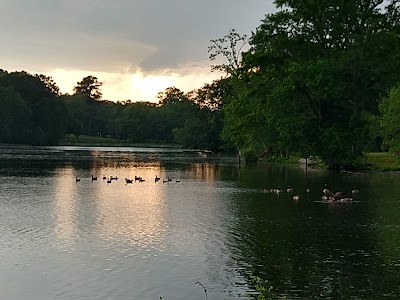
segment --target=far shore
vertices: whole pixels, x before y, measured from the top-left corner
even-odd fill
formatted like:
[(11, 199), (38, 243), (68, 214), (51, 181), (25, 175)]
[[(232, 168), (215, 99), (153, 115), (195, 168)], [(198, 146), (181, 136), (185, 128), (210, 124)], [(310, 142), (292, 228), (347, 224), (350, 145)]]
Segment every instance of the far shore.
[[(355, 170), (341, 170), (344, 172), (351, 174), (360, 174), (363, 172), (372, 172), (376, 171), (383, 172), (400, 172), (400, 156), (396, 155), (392, 153), (384, 152), (371, 152), (367, 153), (364, 153), (357, 163)], [(290, 164), (294, 165), (297, 164), (301, 165), (300, 160), (303, 158), (296, 156), (292, 156), (288, 158), (281, 157), (274, 159), (269, 158), (261, 161), (264, 162), (272, 162), (284, 164)], [(326, 169), (326, 166), (323, 162), (317, 161), (308, 167), (310, 168), (319, 169)]]
[[(201, 149), (184, 149), (181, 145), (175, 144), (162, 144), (150, 141), (145, 143), (135, 143), (128, 141), (123, 141), (116, 139), (94, 136), (80, 135), (77, 140), (75, 135), (70, 134), (65, 136), (58, 144), (58, 146), (96, 147), (125, 147), (148, 148), (163, 148), (180, 149), (185, 152), (200, 152), (205, 155), (214, 154), (212, 151)], [(341, 170), (344, 172), (356, 174), (360, 174), (364, 172), (372, 172), (376, 171), (385, 172), (400, 172), (400, 156), (386, 152), (371, 152), (367, 153), (364, 153), (362, 157), (358, 159), (353, 170)], [(261, 163), (273, 163), (297, 165), (304, 165), (304, 158), (294, 155), (293, 155), (288, 158), (282, 156), (265, 158), (258, 161)], [(314, 159), (313, 163), (308, 165), (310, 168), (317, 169), (326, 169), (326, 165), (318, 159)]]
[(60, 146), (65, 146), (100, 147), (127, 147), (156, 148), (183, 148), (179, 145), (175, 144), (161, 144), (152, 142), (142, 143), (135, 143), (128, 141), (123, 141), (116, 139), (100, 137), (92, 136), (82, 135), (77, 139), (75, 135), (67, 135), (57, 144)]

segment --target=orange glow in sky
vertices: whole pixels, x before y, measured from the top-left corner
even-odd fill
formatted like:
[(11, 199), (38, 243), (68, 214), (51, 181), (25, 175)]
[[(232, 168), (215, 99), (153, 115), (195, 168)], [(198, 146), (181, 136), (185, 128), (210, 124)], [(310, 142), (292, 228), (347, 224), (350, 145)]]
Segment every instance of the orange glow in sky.
[(103, 85), (101, 89), (103, 94), (102, 100), (121, 101), (129, 100), (134, 101), (143, 101), (158, 102), (157, 94), (169, 87), (175, 86), (184, 92), (188, 92), (194, 89), (201, 88), (205, 83), (209, 83), (218, 78), (221, 74), (211, 73), (208, 66), (204, 67), (197, 67), (190, 73), (188, 69), (181, 70), (167, 71), (151, 74), (146, 74), (141, 69), (137, 70), (133, 73), (116, 73), (96, 72), (76, 70), (69, 70), (57, 69), (45, 75), (52, 76), (57, 85), (60, 89), (62, 93), (66, 93), (73, 94), (73, 87), (83, 78), (89, 75), (96, 76)]

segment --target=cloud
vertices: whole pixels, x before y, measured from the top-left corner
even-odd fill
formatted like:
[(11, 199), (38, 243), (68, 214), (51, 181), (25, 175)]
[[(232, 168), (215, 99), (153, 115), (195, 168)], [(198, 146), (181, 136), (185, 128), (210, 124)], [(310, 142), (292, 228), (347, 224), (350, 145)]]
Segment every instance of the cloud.
[(53, 76), (62, 91), (71, 93), (76, 82), (89, 75), (97, 76), (103, 83), (103, 98), (109, 100), (142, 100), (157, 101), (156, 94), (173, 84), (185, 92), (200, 87), (205, 83), (217, 78), (218, 74), (210, 73), (210, 63), (207, 51), (211, 39), (222, 37), (234, 28), (240, 33), (250, 34), (261, 22), (265, 14), (274, 10), (272, 0), (205, 0), (201, 1), (179, 0), (11, 0), (1, 2), (0, 17), (0, 68), (10, 71), (21, 70)]
[(210, 39), (222, 36), (228, 32), (230, 28), (237, 28), (239, 32), (248, 33), (256, 28), (265, 14), (272, 8), (272, 4), (264, 0), (243, 1), (239, 0), (209, 0), (199, 1), (177, 0), (113, 0), (12, 0), (2, 4), (0, 15), (0, 37), (2, 41), (0, 52), (2, 67), (6, 64), (10, 67), (24, 67), (47, 70), (52, 68), (73, 69), (89, 69), (107, 72), (121, 71), (132, 66), (141, 68), (146, 71), (168, 68), (176, 68), (185, 64), (189, 61), (205, 61), (208, 57), (207, 49)]

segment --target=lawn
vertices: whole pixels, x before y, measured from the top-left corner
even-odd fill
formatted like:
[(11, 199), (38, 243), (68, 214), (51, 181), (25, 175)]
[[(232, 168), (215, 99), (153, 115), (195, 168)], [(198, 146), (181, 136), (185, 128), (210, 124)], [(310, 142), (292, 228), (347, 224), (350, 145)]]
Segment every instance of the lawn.
[(391, 153), (381, 152), (376, 152), (372, 153), (365, 153), (364, 156), (367, 167), (374, 169), (382, 170), (387, 171), (400, 171), (400, 157), (396, 155)]

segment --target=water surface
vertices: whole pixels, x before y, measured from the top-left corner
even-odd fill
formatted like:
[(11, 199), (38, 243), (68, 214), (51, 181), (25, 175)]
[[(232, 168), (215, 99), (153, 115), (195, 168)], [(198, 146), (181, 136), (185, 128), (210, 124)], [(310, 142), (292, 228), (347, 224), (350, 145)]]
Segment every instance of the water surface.
[[(277, 165), (249, 166), (238, 167), (234, 158), (202, 155), (177, 149), (142, 148), (16, 147), (2, 146), (0, 150), (0, 299), (160, 299), (204, 299), (203, 288), (194, 282), (200, 281), (207, 289), (209, 299), (247, 299), (245, 295), (254, 291), (252, 280), (256, 275), (266, 279), (274, 286), (274, 294), (291, 299), (398, 299), (400, 294), (400, 190), (398, 174), (374, 174), (356, 175), (331, 173)], [(354, 203), (331, 205), (319, 203), (325, 182), (333, 189), (350, 191), (354, 185), (360, 189)], [(300, 201), (293, 201), (291, 193), (266, 193), (262, 190), (280, 187), (285, 190), (290, 184), (301, 197)], [(133, 178), (140, 175), (146, 181), (125, 184), (124, 178)], [(118, 176), (118, 180), (107, 184), (103, 177)], [(91, 181), (91, 175), (99, 177), (96, 181)], [(156, 183), (155, 175), (163, 179)], [(162, 183), (168, 176), (172, 181)]]

